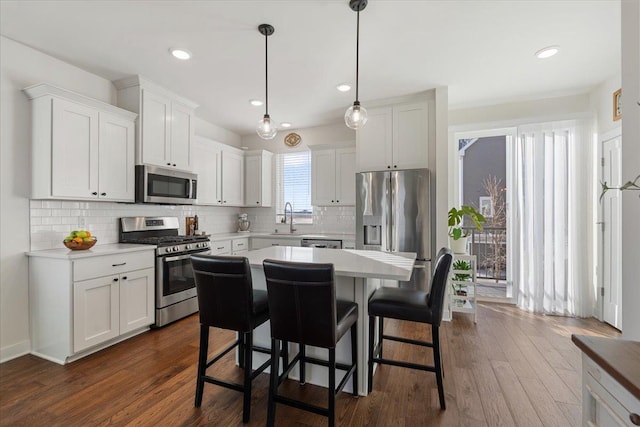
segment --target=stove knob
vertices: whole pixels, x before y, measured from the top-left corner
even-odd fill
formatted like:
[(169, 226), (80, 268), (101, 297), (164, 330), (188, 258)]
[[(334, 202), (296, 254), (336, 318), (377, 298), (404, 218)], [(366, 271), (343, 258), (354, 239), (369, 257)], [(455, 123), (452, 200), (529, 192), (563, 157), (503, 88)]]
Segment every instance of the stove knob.
[(203, 247), (203, 244), (201, 243), (199, 243), (195, 245), (197, 246), (195, 247), (199, 248)]
[(192, 249), (192, 246), (188, 244), (186, 246), (185, 244), (185, 249), (188, 250)]

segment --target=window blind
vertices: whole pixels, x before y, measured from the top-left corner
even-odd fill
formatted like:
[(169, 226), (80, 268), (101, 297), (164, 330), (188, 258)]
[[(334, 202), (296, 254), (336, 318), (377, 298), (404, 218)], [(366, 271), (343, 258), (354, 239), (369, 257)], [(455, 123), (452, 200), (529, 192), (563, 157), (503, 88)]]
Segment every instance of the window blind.
[(293, 207), (296, 222), (312, 222), (311, 189), (311, 158), (310, 151), (301, 151), (303, 152), (281, 153), (276, 155), (276, 221), (280, 222), (284, 213), (285, 202), (290, 202)]

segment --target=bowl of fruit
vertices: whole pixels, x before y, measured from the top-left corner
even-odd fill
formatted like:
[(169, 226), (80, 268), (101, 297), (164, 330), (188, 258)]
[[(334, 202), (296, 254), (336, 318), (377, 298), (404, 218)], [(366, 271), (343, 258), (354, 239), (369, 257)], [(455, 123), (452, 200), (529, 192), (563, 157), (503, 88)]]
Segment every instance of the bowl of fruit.
[(66, 247), (72, 250), (85, 250), (90, 248), (94, 246), (97, 241), (96, 237), (92, 236), (90, 232), (85, 230), (74, 230), (65, 238), (63, 242)]

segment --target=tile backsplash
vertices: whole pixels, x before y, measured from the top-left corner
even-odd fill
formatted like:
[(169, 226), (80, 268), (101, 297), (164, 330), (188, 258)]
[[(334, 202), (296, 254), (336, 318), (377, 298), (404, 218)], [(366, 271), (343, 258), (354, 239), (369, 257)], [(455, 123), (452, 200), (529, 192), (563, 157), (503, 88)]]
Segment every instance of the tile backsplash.
[(128, 204), (124, 203), (37, 200), (30, 200), (30, 250), (41, 250), (65, 247), (62, 242), (70, 231), (80, 229), (88, 230), (98, 238), (98, 245), (118, 242), (119, 225), (118, 221), (120, 217), (139, 216), (174, 216), (179, 218), (180, 228), (180, 234), (185, 234), (185, 217), (198, 215), (200, 230), (204, 231), (209, 234), (232, 232), (237, 230), (237, 214), (243, 210), (239, 208), (183, 205)]
[[(355, 233), (355, 206), (349, 206), (334, 207), (330, 206), (324, 207), (313, 206), (313, 224), (296, 224), (294, 218), (294, 226), (298, 232), (305, 233)], [(274, 207), (272, 208), (249, 208), (244, 210), (248, 215), (251, 222), (251, 231), (262, 232), (274, 232), (276, 229), (280, 232), (288, 232), (289, 228), (289, 224), (276, 224), (276, 211)]]

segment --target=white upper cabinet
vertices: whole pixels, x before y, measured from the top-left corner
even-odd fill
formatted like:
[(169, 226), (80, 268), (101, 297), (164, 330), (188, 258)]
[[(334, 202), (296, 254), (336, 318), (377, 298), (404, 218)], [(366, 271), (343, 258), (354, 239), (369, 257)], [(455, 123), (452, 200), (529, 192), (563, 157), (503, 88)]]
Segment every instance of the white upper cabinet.
[(272, 163), (273, 153), (263, 150), (255, 151), (245, 152), (245, 205), (248, 207), (270, 207), (272, 196)]
[(341, 148), (339, 149), (325, 149), (312, 151), (312, 205), (320, 206), (355, 205), (355, 164), (356, 152), (355, 148)]
[(222, 204), (226, 206), (244, 206), (244, 157), (242, 151), (225, 146), (222, 151)]
[(189, 171), (193, 170), (192, 142), (194, 138), (194, 110), (198, 108), (196, 104), (138, 76), (130, 78), (119, 80), (114, 83), (118, 89), (118, 105), (129, 110), (139, 113), (138, 139), (136, 147), (136, 164), (144, 164)]
[(429, 115), (427, 102), (418, 102), (401, 104), (380, 108), (373, 108), (368, 111), (368, 120), (365, 126), (357, 132), (357, 163), (359, 171), (373, 171), (399, 169), (426, 168), (428, 164), (428, 156), (429, 138), (428, 127)]
[(96, 200), (133, 202), (135, 194), (134, 179), (135, 114), (90, 98), (46, 84), (41, 84), (24, 89), (32, 103), (32, 199), (55, 199)]
[(200, 205), (222, 205), (222, 146), (216, 142), (202, 137), (196, 136), (193, 146), (193, 171), (198, 175), (197, 202)]

